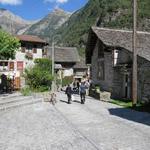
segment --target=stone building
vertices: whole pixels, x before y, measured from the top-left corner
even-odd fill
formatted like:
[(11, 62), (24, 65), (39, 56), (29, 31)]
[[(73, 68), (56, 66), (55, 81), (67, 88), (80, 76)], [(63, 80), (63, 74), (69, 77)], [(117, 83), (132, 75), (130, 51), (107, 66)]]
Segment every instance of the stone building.
[[(127, 99), (131, 99), (132, 95), (132, 39), (132, 31), (120, 30), (106, 29), (104, 28), (92, 27), (89, 34), (86, 50), (86, 63), (91, 65), (91, 76), (93, 84), (99, 85), (102, 90), (110, 92), (112, 98)], [(150, 45), (150, 33), (146, 32), (137, 32), (138, 41), (137, 39), (138, 62), (138, 100), (150, 101)]]
[(73, 68), (74, 70), (74, 79), (78, 81), (80, 81), (84, 78), (82, 77), (86, 78), (88, 75), (88, 68), (84, 60), (80, 60), (82, 61), (76, 63)]
[[(55, 47), (54, 50), (54, 56), (55, 64), (63, 66), (62, 67), (63, 73), (63, 77), (68, 76), (73, 76), (74, 74), (74, 70), (73, 68), (76, 63), (80, 61), (80, 60), (77, 48), (73, 47)], [(52, 52), (52, 48), (50, 47), (47, 48), (48, 57), (51, 59), (52, 59), (51, 52)]]

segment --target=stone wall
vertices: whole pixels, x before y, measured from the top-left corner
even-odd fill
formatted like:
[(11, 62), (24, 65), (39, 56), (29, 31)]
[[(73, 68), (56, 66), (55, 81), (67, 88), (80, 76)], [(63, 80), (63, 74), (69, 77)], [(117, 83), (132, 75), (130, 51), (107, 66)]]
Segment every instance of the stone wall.
[[(131, 52), (128, 51), (124, 49), (121, 50), (119, 50), (118, 59), (117, 66), (115, 67), (113, 67), (114, 72), (112, 73), (114, 74), (113, 79), (113, 86), (112, 97), (115, 98), (122, 99), (120, 98), (125, 98), (125, 97), (127, 98), (125, 94), (125, 75), (128, 74), (131, 81), (131, 67), (128, 68), (126, 65), (126, 64), (130, 65), (132, 62), (132, 56)], [(128, 84), (128, 90), (131, 90), (131, 84), (132, 83)], [(132, 98), (131, 97), (131, 93), (130, 91), (130, 96), (128, 96), (128, 99)]]
[(112, 94), (111, 97), (114, 98), (121, 98), (123, 95), (123, 74), (120, 73), (120, 69), (119, 68), (115, 68), (114, 71), (113, 85), (111, 86), (113, 86), (112, 90)]
[(148, 102), (150, 102), (150, 62), (143, 58), (139, 57), (138, 58), (138, 97), (139, 101)]
[(104, 54), (104, 58), (100, 58), (103, 59), (104, 59), (104, 80), (102, 80), (98, 79), (98, 61), (99, 61), (101, 60), (98, 57), (98, 50), (99, 42), (97, 42), (96, 46), (93, 53), (92, 60), (92, 65), (91, 63), (92, 69), (91, 68), (92, 74), (92, 80), (94, 84), (100, 85), (101, 90), (110, 91), (112, 90), (112, 84), (113, 76), (112, 61), (112, 53), (110, 52), (105, 52)]
[[(130, 99), (132, 96), (132, 71), (132, 53), (127, 50), (123, 49), (119, 50), (118, 61), (118, 66), (114, 67), (112, 62), (113, 62), (112, 52), (104, 52), (104, 58), (100, 58), (104, 60), (104, 80), (102, 80), (98, 79), (98, 61), (100, 61), (100, 59), (98, 57), (98, 50), (101, 50), (97, 47), (101, 46), (99, 44), (99, 42), (97, 42), (96, 46), (93, 52), (92, 61), (91, 68), (92, 66), (91, 72), (91, 76), (93, 84), (98, 85), (100, 85), (100, 89), (106, 91), (111, 92), (111, 96), (114, 98), (120, 98), (120, 99), (125, 97), (125, 75), (128, 74), (130, 79), (129, 89), (128, 89), (130, 92)], [(150, 62), (143, 58), (139, 57), (138, 58), (138, 100), (141, 101), (146, 102), (150, 102)], [(128, 64), (126, 65), (129, 65), (124, 68), (123, 67), (124, 65)], [(102, 47), (103, 46), (99, 47), (102, 48)]]

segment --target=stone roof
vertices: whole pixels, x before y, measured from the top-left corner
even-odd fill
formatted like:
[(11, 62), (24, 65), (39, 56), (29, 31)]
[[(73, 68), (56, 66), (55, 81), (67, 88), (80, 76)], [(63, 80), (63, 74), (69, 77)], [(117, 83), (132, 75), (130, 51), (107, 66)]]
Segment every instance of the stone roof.
[[(55, 62), (60, 62), (58, 63), (65, 62), (79, 62), (80, 60), (77, 48), (75, 47), (55, 47), (54, 52), (55, 50)], [(52, 47), (48, 47), (48, 51), (50, 58), (51, 56)]]
[[(106, 46), (114, 47), (123, 48), (131, 52), (132, 52), (132, 31), (123, 30), (105, 29), (107, 28), (92, 27), (89, 35), (87, 47), (86, 46), (87, 57), (91, 55), (91, 50), (93, 50), (95, 46), (97, 39), (97, 38), (103, 42)], [(137, 49), (138, 55), (150, 61), (150, 33), (148, 32), (142, 32), (138, 31), (137, 34)]]
[(46, 41), (42, 39), (37, 36), (29, 35), (16, 35), (16, 39), (17, 37), (20, 41), (31, 42), (39, 43), (43, 43), (47, 44), (47, 42)]

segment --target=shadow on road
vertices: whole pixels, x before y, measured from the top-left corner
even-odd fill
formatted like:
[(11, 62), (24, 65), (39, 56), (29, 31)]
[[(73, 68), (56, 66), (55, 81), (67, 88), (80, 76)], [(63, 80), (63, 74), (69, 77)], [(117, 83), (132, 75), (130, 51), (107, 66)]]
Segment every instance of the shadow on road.
[(75, 100), (72, 102), (80, 103), (82, 102)]
[[(68, 105), (68, 101), (60, 100), (60, 102), (67, 103)], [(75, 100), (74, 100), (71, 102), (80, 103), (82, 102)]]
[(144, 124), (150, 126), (150, 114), (146, 113), (138, 112), (131, 109), (121, 108), (111, 108), (110, 110), (109, 108), (109, 113), (112, 115), (120, 117), (124, 119), (125, 119), (136, 122)]
[(68, 101), (60, 100), (60, 102), (67, 103), (68, 105)]

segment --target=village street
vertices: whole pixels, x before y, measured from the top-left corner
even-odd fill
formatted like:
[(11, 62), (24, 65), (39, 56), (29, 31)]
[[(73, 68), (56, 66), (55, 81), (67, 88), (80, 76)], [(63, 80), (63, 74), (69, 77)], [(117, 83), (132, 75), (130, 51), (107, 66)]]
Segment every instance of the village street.
[(78, 95), (75, 96), (76, 101), (72, 102), (72, 104), (68, 105), (66, 95), (63, 93), (57, 93), (58, 103), (54, 106), (48, 103), (41, 102), (34, 104), (29, 105), (15, 108), (4, 111), (5, 110), (0, 111), (0, 150), (149, 150), (150, 144), (150, 114), (146, 113), (142, 113), (131, 110), (124, 109), (118, 106), (112, 104), (99, 101), (92, 99), (94, 98), (87, 97), (85, 105), (81, 105), (78, 100), (80, 100)]

